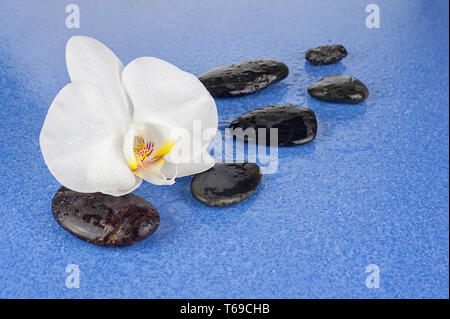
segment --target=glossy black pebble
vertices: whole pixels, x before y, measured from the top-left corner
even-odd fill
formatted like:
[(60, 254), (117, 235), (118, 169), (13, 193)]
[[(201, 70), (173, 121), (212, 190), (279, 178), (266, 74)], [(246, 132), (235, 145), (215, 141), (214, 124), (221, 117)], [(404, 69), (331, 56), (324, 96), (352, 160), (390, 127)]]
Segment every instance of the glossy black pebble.
[(213, 97), (224, 97), (244, 95), (256, 92), (265, 88), (271, 84), (279, 81), (287, 77), (289, 72), (288, 67), (282, 62), (276, 60), (266, 59), (254, 59), (220, 67), (209, 71), (199, 76), (200, 81), (203, 83)]
[(305, 58), (312, 64), (318, 66), (326, 64), (332, 64), (337, 62), (343, 58), (347, 56), (347, 51), (344, 46), (340, 45), (327, 45), (323, 46), (320, 46), (316, 48), (309, 49), (306, 53)]
[(195, 175), (191, 184), (191, 192), (196, 199), (205, 204), (211, 206), (229, 206), (241, 202), (253, 194), (257, 187), (261, 179), (261, 175), (259, 165), (252, 163), (216, 163), (212, 168), (202, 173)]
[[(313, 111), (307, 108), (289, 104), (269, 106), (251, 111), (234, 120), (230, 125), (230, 127), (237, 138), (252, 142), (259, 142), (258, 136), (259, 128), (269, 129), (274, 128), (278, 128), (278, 145), (286, 146), (299, 145), (312, 141), (316, 135), (317, 129), (317, 122), (316, 117)], [(270, 131), (265, 129), (265, 141), (266, 145), (270, 145)], [(243, 131), (235, 130), (239, 128)]]
[(359, 80), (353, 77), (346, 75), (332, 75), (324, 78), (312, 84), (308, 89), (308, 93), (312, 96), (321, 100), (346, 103), (357, 103), (361, 102), (367, 98), (369, 94), (367, 87)]
[(52, 207), (53, 215), (56, 220), (65, 230), (79, 238), (95, 245), (111, 247), (129, 246), (153, 234), (158, 227), (160, 222), (159, 214), (151, 204), (136, 195), (130, 194), (118, 197), (107, 195), (100, 193), (80, 193), (61, 187), (55, 195), (52, 202)]

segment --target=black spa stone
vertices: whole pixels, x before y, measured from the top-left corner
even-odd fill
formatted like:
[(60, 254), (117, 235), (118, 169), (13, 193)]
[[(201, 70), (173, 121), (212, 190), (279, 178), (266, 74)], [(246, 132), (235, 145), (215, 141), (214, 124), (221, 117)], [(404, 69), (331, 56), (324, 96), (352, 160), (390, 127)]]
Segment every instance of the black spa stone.
[(305, 58), (312, 64), (318, 66), (326, 64), (332, 64), (337, 62), (343, 58), (347, 56), (347, 51), (343, 45), (330, 45), (320, 46), (315, 48), (309, 49), (306, 53)]
[(217, 163), (210, 169), (202, 173), (195, 175), (191, 184), (191, 192), (196, 199), (204, 204), (211, 206), (220, 206), (220, 207), (232, 205), (240, 202), (246, 199), (254, 193), (261, 179), (260, 167), (257, 164), (247, 163)]
[(277, 129), (278, 133), (278, 145), (283, 146), (291, 146), (303, 144), (310, 142), (315, 138), (317, 130), (317, 122), (315, 114), (312, 110), (307, 108), (289, 104), (269, 106), (253, 110), (241, 116), (233, 121), (230, 125), (233, 135), (240, 139), (250, 142), (261, 143), (265, 143), (265, 145), (271, 145), (271, 140), (270, 129)]
[(314, 83), (308, 88), (308, 92), (311, 96), (321, 100), (346, 103), (357, 103), (361, 102), (367, 98), (369, 94), (367, 87), (359, 80), (353, 77), (346, 75), (332, 75), (324, 78)]
[[(234, 136), (242, 140), (255, 143), (259, 143), (263, 142), (267, 145), (271, 145), (271, 140), (270, 129), (277, 129), (278, 133), (278, 145), (285, 146), (293, 146), (307, 143), (312, 141), (316, 135), (317, 131), (317, 121), (316, 116), (313, 111), (305, 107), (289, 104), (284, 104), (280, 105), (271, 105), (260, 109), (256, 109), (245, 114), (234, 120), (230, 125)], [(262, 136), (258, 135), (262, 132), (264, 132)]]
[(208, 90), (213, 97), (228, 97), (249, 94), (262, 90), (271, 84), (279, 81), (287, 77), (289, 72), (288, 67), (282, 62), (270, 59), (254, 59), (220, 67), (209, 71), (199, 76), (200, 80)]
[(136, 195), (130, 194), (118, 197), (107, 195), (100, 193), (80, 193), (61, 187), (55, 195), (52, 202), (52, 207), (53, 215), (57, 222), (61, 226), (70, 233), (83, 240), (90, 243), (101, 246), (114, 247), (129, 246), (153, 234), (158, 227), (160, 222), (159, 214), (151, 204)]

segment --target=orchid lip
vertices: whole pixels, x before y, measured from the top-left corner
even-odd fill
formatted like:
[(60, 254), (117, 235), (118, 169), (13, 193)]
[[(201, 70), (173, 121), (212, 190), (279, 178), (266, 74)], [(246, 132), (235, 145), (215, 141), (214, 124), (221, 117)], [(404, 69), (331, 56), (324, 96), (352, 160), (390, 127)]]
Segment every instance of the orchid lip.
[(137, 176), (146, 180), (152, 175), (157, 175), (161, 177), (163, 182), (171, 183), (175, 176), (174, 171), (170, 171), (170, 176), (166, 176), (167, 167), (163, 167), (171, 164), (166, 164), (164, 156), (170, 153), (174, 145), (174, 141), (168, 128), (160, 124), (150, 123), (133, 125), (124, 135), (122, 149), (125, 160), (133, 173)]
[(150, 140), (146, 140), (140, 136), (135, 136), (133, 143), (133, 151), (135, 159), (129, 167), (134, 171), (140, 167), (145, 168), (150, 166), (150, 165), (170, 152), (174, 145), (173, 139), (160, 143), (158, 149), (155, 148), (155, 141)]

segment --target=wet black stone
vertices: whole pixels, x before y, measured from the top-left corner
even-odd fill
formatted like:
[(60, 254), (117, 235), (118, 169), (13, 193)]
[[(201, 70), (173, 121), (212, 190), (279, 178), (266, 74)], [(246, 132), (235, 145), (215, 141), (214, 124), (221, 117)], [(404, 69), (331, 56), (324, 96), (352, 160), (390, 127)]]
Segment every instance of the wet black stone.
[(129, 246), (153, 234), (158, 227), (160, 222), (159, 214), (151, 204), (136, 195), (130, 194), (118, 197), (107, 195), (100, 193), (80, 193), (61, 187), (55, 195), (52, 202), (52, 206), (53, 216), (59, 224), (61, 226), (70, 233), (83, 240), (96, 245), (111, 247)]
[[(317, 129), (317, 122), (316, 117), (313, 111), (305, 107), (300, 107), (295, 105), (286, 104), (282, 105), (275, 105), (253, 110), (234, 120), (230, 125), (230, 127), (237, 138), (251, 142), (260, 142), (261, 138), (266, 144), (264, 145), (270, 145), (270, 131), (267, 129), (278, 128), (278, 145), (285, 146), (290, 146), (304, 144), (313, 140), (316, 135)], [(263, 136), (258, 136), (259, 128), (264, 128), (265, 136), (265, 141)]]
[(310, 49), (306, 53), (305, 58), (314, 65), (318, 66), (326, 64), (332, 64), (337, 62), (343, 58), (347, 56), (347, 51), (344, 46), (340, 45), (326, 45)]
[(357, 103), (361, 102), (367, 98), (369, 94), (367, 87), (359, 80), (353, 77), (346, 75), (334, 75), (326, 77), (311, 85), (308, 89), (308, 93), (312, 96), (321, 100), (346, 103)]
[(210, 206), (229, 206), (240, 202), (246, 199), (254, 193), (261, 179), (261, 175), (259, 165), (252, 163), (216, 163), (212, 168), (202, 173), (195, 175), (191, 184), (191, 192), (198, 201)]
[(287, 77), (289, 72), (288, 67), (282, 62), (276, 60), (266, 59), (254, 59), (220, 67), (209, 71), (199, 76), (200, 81), (203, 83), (213, 97), (228, 97), (249, 94), (262, 90), (271, 84), (279, 81)]

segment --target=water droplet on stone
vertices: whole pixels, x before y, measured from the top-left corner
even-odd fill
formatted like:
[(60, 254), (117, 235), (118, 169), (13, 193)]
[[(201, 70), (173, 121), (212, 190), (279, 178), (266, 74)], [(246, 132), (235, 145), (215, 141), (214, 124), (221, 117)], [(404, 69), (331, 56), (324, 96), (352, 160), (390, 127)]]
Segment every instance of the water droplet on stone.
[(289, 72), (288, 67), (282, 62), (276, 60), (266, 59), (258, 59), (240, 62), (217, 68), (207, 72), (199, 76), (200, 81), (204, 84), (212, 96), (216, 97), (237, 96), (253, 93), (263, 89), (271, 84), (286, 78)]
[(314, 83), (308, 88), (308, 92), (311, 96), (321, 100), (346, 103), (357, 103), (361, 102), (367, 98), (369, 94), (367, 87), (359, 80), (353, 77), (346, 75), (333, 75), (324, 78)]
[(117, 197), (98, 193), (80, 193), (61, 187), (55, 195), (52, 202), (52, 209), (56, 222), (70, 233), (83, 240), (96, 245), (112, 247), (129, 246), (151, 235), (158, 228), (160, 220), (159, 215), (155, 208), (149, 203), (143, 199), (133, 194), (129, 194)]
[(241, 116), (233, 121), (230, 125), (230, 127), (237, 138), (251, 142), (261, 142), (258, 135), (264, 128), (265, 136), (265, 144), (270, 146), (271, 140), (270, 129), (277, 129), (278, 133), (278, 145), (289, 146), (304, 144), (313, 140), (316, 135), (317, 129), (317, 122), (316, 117), (313, 111), (305, 107), (287, 104), (269, 106), (253, 110)]
[[(212, 168), (205, 172), (195, 175), (191, 184), (191, 192), (196, 199), (205, 204), (211, 206), (229, 206), (240, 202), (251, 196), (255, 191), (261, 179), (261, 175), (259, 165), (252, 163), (216, 163)], [(235, 174), (238, 170), (239, 174)]]
[(318, 66), (326, 64), (332, 64), (337, 62), (347, 56), (347, 51), (344, 46), (340, 45), (324, 45), (326, 46), (321, 46), (311, 49), (306, 52), (305, 58), (312, 64)]

